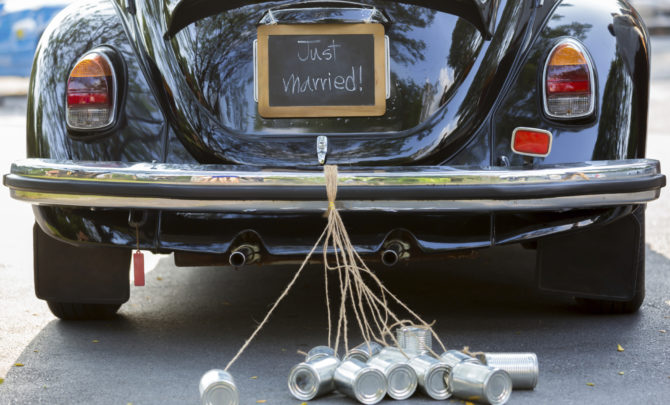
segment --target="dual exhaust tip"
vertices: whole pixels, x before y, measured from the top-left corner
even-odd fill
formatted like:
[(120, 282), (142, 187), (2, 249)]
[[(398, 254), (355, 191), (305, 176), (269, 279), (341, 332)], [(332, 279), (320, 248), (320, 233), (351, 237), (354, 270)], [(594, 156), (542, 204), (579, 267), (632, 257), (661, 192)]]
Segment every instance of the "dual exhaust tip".
[[(255, 263), (260, 260), (259, 247), (255, 245), (246, 244), (248, 245), (242, 245), (233, 250), (229, 257), (229, 264), (235, 268), (240, 268), (246, 265)], [(381, 260), (384, 265), (389, 267), (395, 266), (401, 259), (404, 260), (409, 259), (409, 252), (408, 254), (409, 245), (401, 241), (394, 240), (386, 244), (381, 254)]]

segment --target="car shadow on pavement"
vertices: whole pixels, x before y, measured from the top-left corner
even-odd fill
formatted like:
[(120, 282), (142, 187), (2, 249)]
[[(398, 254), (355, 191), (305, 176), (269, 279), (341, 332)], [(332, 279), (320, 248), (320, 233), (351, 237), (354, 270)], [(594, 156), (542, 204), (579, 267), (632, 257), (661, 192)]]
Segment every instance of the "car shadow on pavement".
[[(224, 367), (257, 325), (293, 275), (298, 266), (250, 267), (236, 271), (229, 268), (176, 268), (168, 256), (147, 277), (147, 287), (132, 288), (131, 298), (115, 320), (94, 322), (50, 322), (15, 360), (24, 366), (12, 368), (0, 390), (1, 403), (29, 403), (189, 404), (198, 403), (198, 380), (207, 369)], [(630, 384), (646, 385), (657, 382), (667, 385), (667, 370), (647, 363), (646, 350), (667, 353), (667, 346), (654, 329), (667, 323), (668, 309), (663, 304), (669, 281), (653, 282), (655, 275), (670, 268), (670, 260), (647, 249), (649, 299), (639, 314), (623, 316), (596, 316), (579, 313), (568, 298), (539, 295), (534, 289), (534, 252), (515, 247), (503, 247), (484, 252), (477, 257), (390, 268), (374, 267), (389, 288), (431, 323), (450, 349), (469, 345), (473, 350), (496, 351), (532, 351), (538, 354), (541, 368), (540, 383), (535, 391), (515, 392), (510, 403), (549, 403), (560, 397), (567, 400), (561, 403), (631, 403)], [(231, 370), (236, 380), (243, 405), (266, 399), (268, 404), (301, 404), (287, 393), (286, 380), (290, 367), (301, 360), (296, 351), (327, 343), (327, 330), (321, 265), (309, 266), (285, 301), (279, 307), (272, 319)], [(313, 403), (326, 404), (353, 403), (336, 394)], [(406, 404), (434, 402), (418, 394)], [(627, 348), (625, 353), (617, 352), (617, 343)], [(601, 390), (585, 385), (593, 380)], [(353, 319), (348, 327), (356, 328)]]

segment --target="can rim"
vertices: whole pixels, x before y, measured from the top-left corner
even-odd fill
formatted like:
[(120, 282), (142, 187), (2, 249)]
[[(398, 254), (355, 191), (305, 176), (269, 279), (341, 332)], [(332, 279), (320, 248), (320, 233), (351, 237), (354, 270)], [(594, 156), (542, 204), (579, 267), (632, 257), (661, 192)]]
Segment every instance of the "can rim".
[[(416, 373), (412, 367), (405, 363), (395, 363), (387, 369), (387, 390), (390, 397), (396, 400), (402, 400), (410, 398), (416, 391), (418, 384), (418, 379)], [(395, 389), (391, 383), (393, 379), (393, 374), (394, 374), (400, 371), (407, 373), (411, 381), (410, 385), (403, 389)]]
[[(288, 379), (288, 384), (289, 390), (297, 400), (311, 400), (317, 395), (319, 386), (321, 382), (319, 374), (312, 365), (304, 363), (300, 363), (291, 368)], [(297, 382), (297, 375), (302, 372), (308, 373), (314, 382), (311, 386), (311, 389), (307, 390), (300, 388)]]
[[(387, 392), (388, 387), (385, 375), (377, 369), (372, 367), (367, 366), (359, 370), (355, 374), (353, 390), (357, 400), (363, 404), (368, 405), (375, 404), (383, 399)], [(361, 384), (364, 382), (366, 377), (374, 375), (381, 383), (379, 389), (375, 393), (369, 394), (363, 392)]]
[[(452, 395), (452, 391), (449, 382), (450, 381), (451, 369), (447, 364), (439, 361), (428, 366), (425, 373), (424, 382), (424, 388), (427, 394), (434, 399), (440, 400), (449, 399)], [(444, 376), (436, 378), (441, 378), (444, 383), (445, 389), (433, 390), (431, 385), (426, 383), (434, 378), (434, 373), (442, 372)]]
[[(507, 402), (511, 396), (513, 384), (512, 380), (509, 374), (505, 371), (501, 369), (494, 369), (487, 377), (484, 382), (484, 388), (483, 392), (488, 401), (492, 405), (501, 405)], [(502, 392), (497, 396), (488, 389), (492, 386), (490, 384), (493, 378), (497, 379), (502, 378), (505, 386)]]

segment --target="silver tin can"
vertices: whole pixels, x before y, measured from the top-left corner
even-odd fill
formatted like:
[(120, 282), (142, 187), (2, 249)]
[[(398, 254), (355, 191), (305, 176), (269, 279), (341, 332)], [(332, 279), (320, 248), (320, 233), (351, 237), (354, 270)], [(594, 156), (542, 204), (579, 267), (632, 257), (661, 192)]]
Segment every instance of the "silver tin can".
[(334, 378), (337, 390), (359, 401), (360, 403), (368, 405), (375, 404), (381, 401), (387, 393), (387, 383), (386, 378), (382, 372), (375, 368), (371, 367), (356, 359), (350, 359), (342, 362), (335, 372)]
[(370, 358), (378, 354), (382, 349), (383, 347), (379, 344), (375, 342), (365, 342), (349, 350), (349, 351), (344, 358), (344, 360), (352, 359), (356, 359), (364, 363), (370, 360)]
[(512, 381), (508, 373), (502, 370), (481, 364), (464, 361), (454, 366), (449, 377), (449, 385), (454, 396), (465, 400), (469, 400), (492, 405), (501, 405), (506, 403), (509, 399), (512, 392)]
[(538, 382), (539, 374), (539, 366), (537, 357), (535, 353), (485, 353), (477, 357), (486, 365), (504, 370), (510, 375), (514, 389), (526, 389), (531, 390), (535, 388)]
[(333, 356), (322, 356), (313, 358), (308, 361), (297, 364), (290, 370), (288, 380), (288, 388), (292, 395), (298, 400), (307, 401), (334, 391), (335, 387), (333, 376), (340, 363), (339, 359)]
[(334, 350), (327, 346), (316, 346), (309, 351), (305, 357), (305, 361), (308, 361), (312, 359), (324, 357), (338, 357)]
[(411, 356), (426, 354), (432, 349), (432, 338), (430, 329), (418, 326), (404, 326), (396, 329), (396, 336), (400, 348)]
[(440, 360), (446, 363), (452, 367), (462, 362), (467, 362), (477, 364), (482, 364), (480, 360), (474, 357), (472, 357), (457, 350), (449, 350), (440, 355)]
[(379, 370), (385, 375), (387, 382), (387, 392), (390, 397), (397, 400), (403, 400), (412, 396), (416, 390), (418, 382), (415, 370), (405, 361), (397, 361), (386, 358), (380, 354), (373, 357), (368, 361), (368, 365)]
[(200, 379), (199, 388), (200, 396), (202, 405), (239, 405), (239, 394), (233, 378), (231, 374), (223, 370), (217, 369), (212, 369), (204, 374)]
[(400, 363), (407, 363), (410, 358), (409, 354), (405, 353), (399, 349), (395, 347), (384, 347), (377, 356), (384, 359)]
[(425, 394), (434, 399), (439, 400), (444, 400), (450, 398), (452, 394), (447, 382), (451, 371), (451, 367), (445, 363), (427, 355), (420, 355), (410, 359), (408, 363), (414, 370), (417, 376), (419, 386)]

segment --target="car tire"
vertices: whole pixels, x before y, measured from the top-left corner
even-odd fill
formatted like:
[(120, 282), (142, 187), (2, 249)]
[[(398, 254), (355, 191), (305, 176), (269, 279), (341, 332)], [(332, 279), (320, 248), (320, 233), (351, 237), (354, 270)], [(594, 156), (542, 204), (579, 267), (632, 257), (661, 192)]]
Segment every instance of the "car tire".
[(636, 312), (641, 306), (645, 298), (645, 209), (638, 208), (633, 214), (639, 222), (641, 227), (640, 236), (637, 241), (638, 245), (637, 254), (637, 280), (635, 294), (631, 300), (625, 301), (604, 300), (583, 298), (574, 298), (582, 311), (590, 313), (605, 314), (624, 314)]
[(94, 320), (109, 319), (114, 317), (122, 304), (99, 304), (77, 303), (66, 303), (47, 301), (49, 309), (50, 309), (53, 315), (63, 320)]

